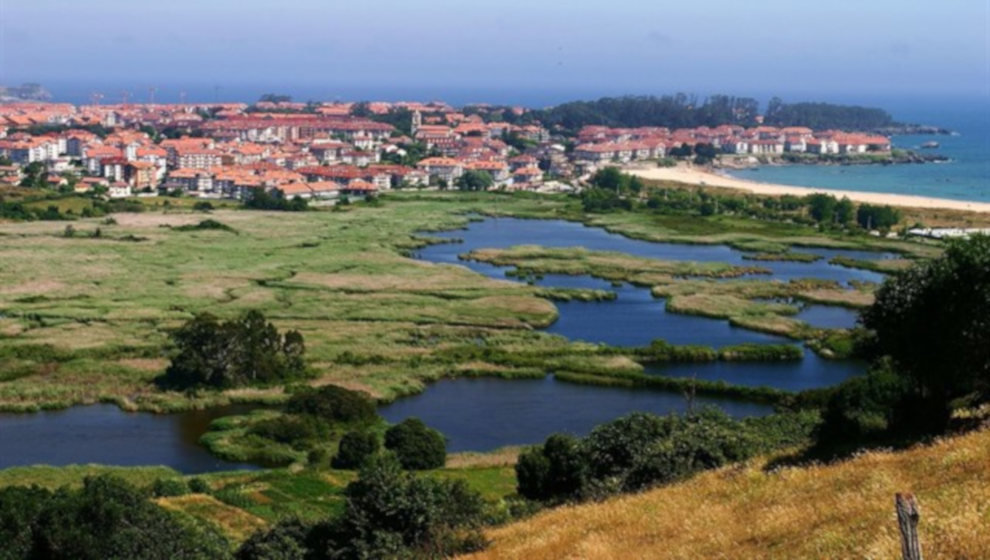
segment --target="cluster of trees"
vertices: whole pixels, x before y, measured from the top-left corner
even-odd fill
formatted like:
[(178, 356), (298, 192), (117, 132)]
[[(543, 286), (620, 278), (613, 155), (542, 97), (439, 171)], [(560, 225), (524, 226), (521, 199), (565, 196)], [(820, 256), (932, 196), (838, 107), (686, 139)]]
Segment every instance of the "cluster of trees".
[(662, 126), (672, 128), (689, 128), (727, 124), (748, 125), (754, 123), (759, 111), (759, 103), (753, 98), (715, 95), (700, 100), (697, 96), (679, 93), (675, 95), (655, 96), (628, 96), (613, 98), (602, 98), (595, 101), (578, 101), (562, 104), (548, 109), (528, 112), (523, 117), (529, 121), (537, 120), (547, 127), (557, 127), (573, 132), (586, 125), (600, 125), (616, 127)]
[(346, 503), (344, 514), (340, 518), (313, 524), (295, 520), (284, 521), (267, 530), (254, 534), (236, 551), (237, 560), (343, 560), (377, 558), (440, 558), (481, 549), (486, 543), (479, 530), (483, 521), (484, 505), (479, 494), (468, 487), (464, 481), (441, 480), (416, 476), (404, 471), (398, 459), (390, 454), (380, 454), (370, 459), (361, 470), (358, 480), (348, 485), (345, 491)]
[(950, 241), (943, 256), (917, 265), (902, 273), (887, 279), (877, 292), (875, 303), (861, 314), (861, 323), (872, 334), (863, 347), (877, 362), (867, 375), (846, 382), (835, 391), (826, 405), (820, 439), (822, 446), (855, 445), (865, 441), (941, 433), (949, 426), (953, 409), (990, 402), (990, 236), (978, 235), (966, 240)]
[(878, 229), (886, 230), (896, 225), (901, 219), (900, 211), (888, 205), (880, 205), (862, 204), (857, 207), (847, 196), (839, 199), (832, 195), (820, 193), (816, 193), (807, 196), (804, 200), (807, 207), (809, 216), (816, 222), (821, 224), (846, 226), (857, 225), (868, 230)]
[(299, 560), (390, 558), (439, 558), (480, 549), (486, 544), (480, 532), (485, 507), (480, 496), (463, 482), (415, 476), (402, 470), (399, 460), (391, 454), (381, 454), (368, 461), (357, 479), (345, 488), (346, 506), (342, 517), (314, 523), (290, 519), (255, 534), (234, 551), (224, 536), (211, 527), (154, 504), (149, 498), (181, 495), (191, 491), (210, 492), (203, 480), (157, 480), (150, 489), (139, 489), (116, 477), (108, 475), (86, 479), (81, 489), (65, 487), (54, 492), (37, 487), (7, 487), (0, 490), (0, 559), (102, 560), (106, 558), (163, 560), (182, 559)]
[(669, 156), (677, 158), (689, 158), (693, 156), (693, 163), (700, 165), (704, 165), (713, 162), (720, 151), (712, 144), (708, 143), (698, 143), (693, 146), (686, 144), (672, 148), (668, 153)]
[(305, 373), (303, 358), (305, 347), (302, 335), (294, 329), (283, 334), (258, 311), (250, 311), (238, 318), (223, 322), (209, 313), (198, 314), (172, 333), (171, 339), (177, 351), (165, 373), (158, 381), (166, 387), (180, 389), (199, 387), (227, 388), (251, 384), (280, 382), (300, 377)]
[(229, 556), (229, 544), (219, 532), (192, 523), (150, 502), (148, 492), (137, 489), (121, 479), (109, 475), (86, 479), (81, 489), (62, 488), (54, 492), (37, 487), (7, 487), (0, 490), (0, 558), (13, 560), (28, 559), (102, 560), (109, 558), (133, 558), (169, 560), (177, 558), (199, 559), (224, 558)]
[[(898, 224), (902, 216), (897, 209), (885, 205), (855, 204), (846, 197), (840, 199), (830, 194), (817, 193), (802, 197), (786, 195), (781, 197), (761, 197), (749, 195), (716, 194), (698, 190), (670, 188), (646, 189), (644, 183), (638, 177), (623, 173), (616, 167), (607, 167), (597, 171), (590, 179), (590, 186), (580, 194), (584, 212), (606, 212), (618, 210), (631, 210), (644, 207), (654, 212), (666, 214), (690, 214), (706, 216), (720, 214), (742, 214), (762, 219), (788, 220), (799, 223), (846, 227), (858, 225), (865, 229), (887, 230)], [(689, 146), (685, 153), (695, 153)]]
[(286, 94), (264, 93), (259, 98), (259, 102), (278, 103), (287, 103), (292, 101), (292, 96)]
[(303, 198), (296, 196), (291, 199), (286, 199), (282, 191), (276, 189), (271, 191), (261, 188), (257, 189), (252, 189), (244, 201), (244, 206), (250, 209), (288, 211), (305, 211), (308, 207), (308, 202)]
[(805, 102), (789, 104), (785, 103), (777, 96), (769, 100), (764, 120), (765, 124), (776, 126), (802, 126), (818, 130), (830, 129), (851, 130), (872, 130), (897, 125), (891, 115), (882, 109), (857, 106)]
[(457, 178), (455, 184), (458, 189), (465, 191), (484, 191), (491, 187), (494, 183), (492, 176), (486, 170), (467, 170), (461, 176)]
[(542, 445), (529, 448), (520, 455), (516, 468), (518, 492), (528, 499), (557, 503), (567, 501), (600, 498), (614, 493), (635, 491), (676, 480), (704, 469), (714, 468), (783, 445), (793, 445), (807, 437), (813, 422), (808, 415), (791, 414), (783, 423), (780, 418), (735, 421), (719, 409), (707, 408), (695, 414), (659, 416), (646, 413), (635, 413), (597, 427), (584, 439), (560, 434), (551, 435)]

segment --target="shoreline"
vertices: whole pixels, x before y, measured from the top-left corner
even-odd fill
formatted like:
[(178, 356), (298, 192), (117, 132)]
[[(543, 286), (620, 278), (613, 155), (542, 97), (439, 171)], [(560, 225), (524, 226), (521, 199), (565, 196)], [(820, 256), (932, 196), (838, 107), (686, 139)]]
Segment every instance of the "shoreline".
[(756, 194), (776, 196), (787, 195), (803, 196), (815, 193), (830, 194), (839, 198), (844, 196), (855, 202), (912, 208), (945, 209), (984, 213), (990, 213), (990, 203), (986, 202), (966, 201), (925, 196), (848, 190), (766, 183), (737, 178), (717, 173), (707, 169), (691, 167), (680, 164), (676, 167), (660, 167), (626, 166), (622, 170), (627, 173), (651, 180), (672, 181), (699, 186), (735, 189), (751, 192)]

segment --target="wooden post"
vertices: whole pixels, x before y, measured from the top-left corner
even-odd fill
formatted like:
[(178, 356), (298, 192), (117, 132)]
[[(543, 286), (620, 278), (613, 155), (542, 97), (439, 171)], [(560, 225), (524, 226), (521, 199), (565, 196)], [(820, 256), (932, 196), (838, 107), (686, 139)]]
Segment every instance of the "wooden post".
[(920, 517), (920, 513), (915, 497), (909, 493), (896, 493), (895, 498), (895, 504), (902, 541), (902, 554), (903, 560), (923, 560), (917, 529)]

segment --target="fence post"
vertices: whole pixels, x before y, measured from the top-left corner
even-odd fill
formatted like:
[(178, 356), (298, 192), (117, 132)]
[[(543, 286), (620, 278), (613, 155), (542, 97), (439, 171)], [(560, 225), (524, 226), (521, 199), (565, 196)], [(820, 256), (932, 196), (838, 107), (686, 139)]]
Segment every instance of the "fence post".
[(902, 552), (903, 560), (923, 560), (917, 529), (920, 517), (920, 513), (915, 497), (909, 493), (896, 493), (895, 498), (895, 504), (901, 536)]

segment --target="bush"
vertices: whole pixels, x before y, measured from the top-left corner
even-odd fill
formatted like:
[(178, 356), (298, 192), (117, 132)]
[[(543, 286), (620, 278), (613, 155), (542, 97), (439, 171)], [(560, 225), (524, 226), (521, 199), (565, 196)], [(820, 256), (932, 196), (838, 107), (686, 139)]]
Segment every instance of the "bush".
[(208, 482), (203, 479), (198, 477), (194, 477), (188, 481), (188, 485), (189, 491), (193, 493), (206, 494), (210, 493), (212, 489)]
[(310, 416), (297, 416), (285, 414), (276, 417), (258, 421), (250, 428), (249, 433), (273, 441), (290, 445), (295, 448), (302, 448), (306, 446), (306, 442), (328, 437), (329, 433), (328, 426), (320, 419)]
[(332, 467), (338, 469), (357, 469), (371, 456), (379, 452), (380, 446), (378, 437), (374, 434), (369, 432), (352, 431), (345, 434), (339, 444), (338, 451), (331, 463)]
[(519, 458), (516, 467), (519, 494), (527, 498), (545, 501), (563, 499), (579, 496), (586, 482), (588, 469), (587, 459), (581, 448), (580, 441), (570, 435), (552, 434), (543, 445), (527, 449)]
[(823, 422), (818, 431), (818, 443), (823, 446), (848, 445), (857, 446), (866, 441), (875, 441), (888, 435), (897, 421), (898, 410), (911, 390), (905, 379), (887, 368), (873, 368), (864, 376), (849, 379), (836, 388), (827, 402), (823, 414)]
[(206, 201), (198, 201), (192, 205), (193, 210), (206, 212), (211, 211), (215, 208), (210, 202)]
[(446, 441), (441, 433), (428, 427), (420, 420), (416, 418), (409, 418), (400, 423), (389, 428), (385, 434), (385, 448), (393, 451), (404, 468), (411, 470), (424, 470), (442, 467), (445, 463), (446, 457)]
[(250, 536), (237, 550), (235, 556), (236, 560), (303, 560), (308, 557), (307, 552), (306, 541), (312, 527), (296, 518), (281, 521), (266, 531), (259, 531)]
[(172, 497), (185, 495), (189, 493), (190, 489), (186, 482), (182, 479), (176, 478), (159, 478), (152, 484), (152, 494), (156, 497)]
[(740, 422), (732, 419), (719, 409), (705, 409), (698, 413), (685, 416), (672, 415), (661, 417), (645, 413), (635, 413), (597, 427), (582, 441), (569, 436), (553, 435), (542, 445), (528, 449), (521, 454), (516, 467), (519, 494), (529, 499), (552, 501), (603, 497), (618, 491), (636, 491), (653, 485), (667, 483), (702, 470), (716, 467), (785, 445), (806, 441), (818, 419), (813, 413), (792, 413), (767, 420)]
[(367, 394), (342, 388), (334, 385), (326, 385), (316, 389), (305, 389), (292, 395), (287, 404), (286, 408), (290, 413), (311, 415), (333, 422), (367, 422), (375, 419), (377, 415), (375, 404)]

